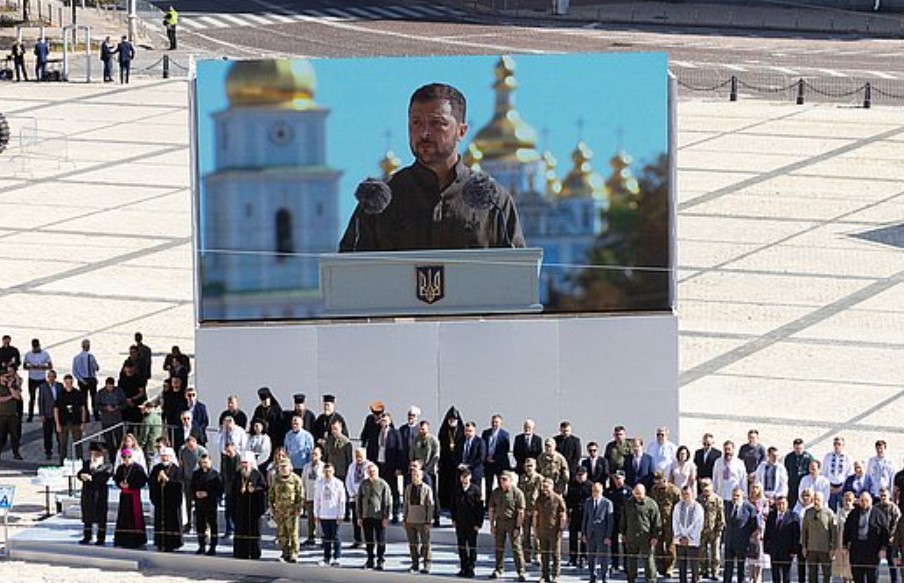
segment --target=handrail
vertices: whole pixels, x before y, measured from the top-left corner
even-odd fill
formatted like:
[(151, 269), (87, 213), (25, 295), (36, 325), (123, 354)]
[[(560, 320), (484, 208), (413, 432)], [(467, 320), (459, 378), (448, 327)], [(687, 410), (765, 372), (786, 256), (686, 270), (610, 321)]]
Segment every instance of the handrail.
[(115, 425), (94, 433), (88, 436), (83, 437), (80, 439), (73, 442), (72, 447), (74, 452), (75, 447), (84, 443), (94, 438), (105, 434), (110, 431), (114, 430), (125, 425), (125, 422), (121, 421)]

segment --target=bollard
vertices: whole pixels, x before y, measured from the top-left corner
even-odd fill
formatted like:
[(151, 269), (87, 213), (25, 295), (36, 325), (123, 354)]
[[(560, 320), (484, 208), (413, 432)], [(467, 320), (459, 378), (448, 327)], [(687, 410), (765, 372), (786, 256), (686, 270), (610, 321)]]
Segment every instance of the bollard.
[(733, 102), (737, 101), (738, 97), (738, 79), (736, 75), (732, 75), (730, 82), (730, 101)]
[(804, 98), (804, 81), (801, 77), (798, 82), (798, 90), (796, 102), (797, 105), (803, 105), (805, 101)]
[(168, 55), (163, 55), (163, 78), (168, 79), (170, 75), (169, 69), (170, 60)]
[(871, 108), (871, 82), (866, 82), (864, 89), (864, 94), (863, 109), (867, 109)]

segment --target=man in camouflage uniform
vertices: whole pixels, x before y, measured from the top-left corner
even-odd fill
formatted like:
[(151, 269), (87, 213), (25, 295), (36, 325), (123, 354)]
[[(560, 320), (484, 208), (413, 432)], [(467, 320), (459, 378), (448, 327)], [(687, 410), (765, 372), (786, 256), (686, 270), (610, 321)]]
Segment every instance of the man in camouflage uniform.
[(658, 505), (662, 522), (662, 535), (658, 540), (658, 544), (655, 550), (658, 573), (667, 578), (672, 578), (672, 572), (676, 559), (676, 551), (673, 545), (674, 537), (672, 526), (672, 512), (674, 507), (681, 499), (681, 492), (674, 484), (667, 482), (663, 472), (658, 471), (654, 473), (654, 485), (649, 495)]
[(489, 517), (491, 529), (495, 544), (495, 569), (490, 578), (495, 579), (501, 578), (504, 572), (504, 555), (506, 539), (510, 541), (516, 570), (518, 575), (518, 581), (526, 581), (524, 559), (520, 538), (520, 532), (523, 525), (525, 508), (525, 500), (523, 492), (513, 483), (513, 473), (505, 471), (498, 478), (499, 486), (491, 493), (489, 504)]
[(541, 494), (536, 503), (536, 511), (534, 517), (534, 524), (540, 546), (541, 560), (541, 581), (550, 582), (557, 582), (560, 574), (562, 532), (565, 526), (567, 514), (564, 499), (558, 494), (553, 491), (553, 480), (543, 479)]
[(700, 481), (701, 491), (698, 500), (704, 510), (703, 528), (701, 534), (700, 562), (701, 566), (701, 578), (720, 579), (719, 571), (720, 565), (720, 543), (722, 532), (725, 526), (724, 500), (713, 492), (712, 480), (705, 478)]
[(557, 494), (564, 495), (570, 478), (570, 470), (566, 459), (560, 453), (556, 451), (556, 445), (555, 440), (551, 438), (547, 438), (544, 442), (544, 452), (537, 458), (537, 470), (541, 476), (552, 480), (554, 484), (554, 489)]
[(628, 583), (633, 583), (637, 580), (639, 559), (644, 560), (644, 572), (646, 583), (655, 583), (657, 579), (656, 568), (653, 555), (653, 551), (656, 547), (662, 531), (662, 521), (657, 504), (651, 498), (646, 496), (646, 488), (641, 484), (634, 486), (632, 498), (627, 502), (620, 520), (619, 530), (624, 535), (627, 555), (626, 567)]
[(518, 487), (523, 492), (525, 499), (525, 517), (522, 535), (522, 546), (527, 562), (539, 563), (538, 545), (533, 527), (534, 513), (536, 509), (536, 501), (539, 496), (544, 478), (536, 472), (536, 461), (532, 458), (527, 458), (523, 465), (524, 474), (520, 475)]
[(282, 550), (281, 560), (291, 563), (296, 563), (299, 547), (298, 520), (304, 500), (304, 491), (303, 482), (292, 470), (291, 462), (285, 458), (279, 465), (277, 473), (269, 490), (269, 503), (271, 515), (276, 523), (276, 537)]

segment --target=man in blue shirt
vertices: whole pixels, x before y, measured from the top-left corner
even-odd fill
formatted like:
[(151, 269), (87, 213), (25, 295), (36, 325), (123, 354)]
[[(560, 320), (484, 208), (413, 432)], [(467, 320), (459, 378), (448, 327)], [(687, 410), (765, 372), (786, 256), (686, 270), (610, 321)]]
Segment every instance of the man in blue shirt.
[(302, 428), (303, 422), (301, 417), (296, 415), (292, 418), (291, 429), (285, 436), (284, 441), (284, 446), (291, 461), (293, 466), (293, 471), (300, 475), (304, 466), (310, 462), (312, 449), (313, 451), (314, 443), (312, 434)]
[(84, 339), (81, 344), (82, 350), (79, 354), (74, 357), (72, 367), (72, 373), (76, 380), (87, 406), (90, 397), (91, 408), (96, 421), (100, 421), (100, 415), (96, 403), (97, 390), (98, 386), (97, 374), (100, 369), (98, 362), (94, 356), (90, 351), (90, 340)]

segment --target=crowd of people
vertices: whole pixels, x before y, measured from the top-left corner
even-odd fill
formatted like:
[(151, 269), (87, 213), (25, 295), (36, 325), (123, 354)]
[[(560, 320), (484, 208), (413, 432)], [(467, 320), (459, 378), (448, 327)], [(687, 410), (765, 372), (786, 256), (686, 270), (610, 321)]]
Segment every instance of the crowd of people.
[[(623, 569), (630, 583), (637, 580), (641, 565), (648, 583), (677, 574), (681, 583), (715, 580), (760, 583), (767, 566), (775, 583), (789, 582), (794, 565), (799, 583), (832, 580), (875, 583), (882, 554), (887, 559), (893, 583), (904, 547), (904, 521), (900, 521), (904, 470), (897, 471), (882, 440), (875, 442), (875, 455), (862, 462), (847, 453), (841, 436), (821, 459), (806, 451), (800, 438), (785, 455), (761, 443), (755, 429), (739, 447), (727, 440), (719, 448), (708, 433), (697, 450), (670, 442), (668, 428), (659, 428), (649, 445), (619, 425), (605, 447), (592, 440), (584, 446), (567, 420), (560, 423), (558, 435), (542, 438), (529, 418), (513, 436), (497, 413), (482, 431), (451, 406), (435, 431), (414, 405), (398, 425), (380, 401), (371, 404), (355, 444), (334, 395), (323, 395), (320, 413), (308, 410), (306, 394), (294, 394), (292, 407), (284, 409), (268, 387), (258, 389), (258, 402), (249, 416), (233, 394), (211, 428), (207, 407), (188, 383), (191, 361), (174, 346), (164, 363), (166, 377), (161, 393), (149, 399), (147, 385), (151, 375), (151, 352), (138, 333), (118, 376), (97, 387), (98, 364), (86, 340), (60, 385), (50, 357), (36, 339), (24, 357), (3, 337), (0, 364), (8, 372), (0, 381), (0, 455), (10, 435), (17, 455), (16, 423), (31, 422), (36, 408), (43, 426), (48, 459), (55, 433), (62, 457), (92, 414), (106, 430), (103, 442), (93, 442), (79, 477), (82, 482), (83, 543), (105, 544), (109, 480), (120, 490), (113, 545), (134, 548), (148, 544), (140, 492), (147, 487), (153, 507), (153, 544), (166, 553), (183, 547), (183, 535), (195, 527), (199, 553), (216, 554), (219, 541), (218, 514), (221, 505), (235, 558), (260, 559), (263, 519), (272, 522), (282, 561), (297, 562), (301, 547), (321, 546), (322, 565), (339, 566), (344, 537), (366, 552), (365, 568), (384, 569), (388, 525), (401, 523), (409, 541), (410, 572), (430, 573), (432, 560), (431, 533), (445, 515), (454, 525), (462, 577), (475, 577), (479, 530), (489, 521), (494, 563), (490, 578), (503, 577), (508, 545), (518, 580), (526, 580), (528, 564), (540, 564), (541, 581), (557, 581), (562, 570), (563, 532), (568, 531), (568, 564), (596, 583)], [(28, 374), (28, 406), (26, 410), (16, 370), (20, 364)], [(342, 532), (343, 523), (351, 523), (351, 535)], [(299, 539), (299, 517), (307, 537)]]
[[(100, 45), (99, 55), (103, 68), (103, 82), (113, 82), (113, 67), (114, 61), (118, 63), (120, 75), (120, 83), (125, 84), (129, 83), (131, 64), (135, 57), (135, 46), (126, 35), (122, 35), (118, 43), (114, 43), (108, 35)], [(51, 45), (44, 36), (36, 39), (31, 51), (34, 58), (34, 81), (62, 80), (58, 74), (51, 75), (47, 66), (60, 60), (52, 58)], [(13, 70), (8, 73), (10, 79), (16, 82), (29, 80), (28, 68), (26, 62), (28, 51), (25, 44), (17, 38), (11, 46), (7, 58), (7, 62), (12, 62)]]

